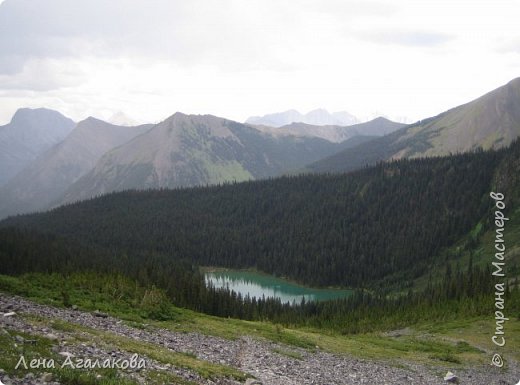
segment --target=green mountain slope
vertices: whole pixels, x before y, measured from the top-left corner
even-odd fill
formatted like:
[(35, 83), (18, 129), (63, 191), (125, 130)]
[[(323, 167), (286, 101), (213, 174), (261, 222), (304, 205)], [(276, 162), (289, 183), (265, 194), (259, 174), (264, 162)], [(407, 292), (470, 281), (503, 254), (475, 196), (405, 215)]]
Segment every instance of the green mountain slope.
[(470, 151), (479, 148), (487, 149), (494, 148), (500, 148), (509, 144), (520, 135), (520, 77), (505, 85), (467, 104), (454, 108), (439, 115), (408, 126), (381, 138), (363, 144), (358, 147), (340, 152), (330, 157), (309, 165), (308, 170), (315, 172), (340, 172), (353, 170), (382, 161), (394, 159), (437, 156)]
[(53, 233), (78, 241), (131, 253), (156, 254), (175, 259), (186, 258), (197, 264), (257, 269), (313, 285), (335, 285), (359, 287), (375, 284), (382, 280), (405, 283), (427, 273), (443, 250), (452, 246), (471, 231), (487, 215), (492, 203), (488, 195), (494, 189), (506, 193), (509, 210), (518, 206), (519, 178), (503, 178), (503, 176), (520, 174), (520, 141), (510, 148), (497, 151), (470, 153), (447, 157), (397, 161), (345, 175), (310, 175), (203, 188), (118, 193), (56, 209), (48, 213), (12, 218), (2, 222), (2, 226), (28, 227), (40, 231)]
[(103, 156), (91, 171), (76, 182), (65, 193), (62, 202), (76, 201), (109, 192), (129, 189), (170, 188), (184, 186), (202, 185), (262, 178), (278, 175), (285, 171), (302, 168), (307, 162), (319, 159), (335, 152), (341, 148), (339, 144), (331, 143), (323, 139), (288, 136), (275, 137), (261, 132), (253, 127), (209, 115), (186, 115), (178, 113), (157, 125), (144, 134), (109, 152)]

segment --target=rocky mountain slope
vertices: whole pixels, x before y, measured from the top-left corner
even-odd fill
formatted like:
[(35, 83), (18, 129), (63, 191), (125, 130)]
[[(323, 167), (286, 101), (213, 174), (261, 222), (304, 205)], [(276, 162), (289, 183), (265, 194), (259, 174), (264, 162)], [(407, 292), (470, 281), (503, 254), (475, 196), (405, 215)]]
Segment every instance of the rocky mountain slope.
[(4, 184), (40, 155), (54, 145), (58, 143), (66, 137), (74, 127), (75, 123), (70, 119), (55, 111), (41, 108), (39, 109), (32, 109), (24, 108), (17, 111), (9, 124), (0, 127), (0, 186)]
[(101, 156), (108, 151), (147, 131), (152, 125), (130, 127), (116, 126), (94, 118), (89, 118), (77, 124), (70, 134), (61, 142), (48, 150), (31, 163), (21, 172), (0, 189), (0, 218), (12, 214), (45, 209), (56, 200), (60, 198), (67, 188), (85, 174), (92, 169)]
[(275, 137), (250, 126), (209, 115), (188, 115), (176, 113), (144, 134), (109, 152), (102, 157), (92, 170), (67, 189), (62, 202), (69, 202), (84, 199), (108, 192), (129, 189), (140, 189), (202, 185), (262, 178), (278, 175), (282, 172), (301, 168), (306, 162), (320, 159), (339, 150), (338, 145), (319, 138), (284, 136)]
[(503, 86), (475, 100), (447, 111), (435, 117), (423, 120), (383, 137), (344, 151), (310, 165), (308, 169), (315, 172), (346, 171), (357, 169), (382, 160), (435, 156), (453, 153), (472, 151), (481, 148), (485, 149), (505, 147), (520, 135), (520, 77)]

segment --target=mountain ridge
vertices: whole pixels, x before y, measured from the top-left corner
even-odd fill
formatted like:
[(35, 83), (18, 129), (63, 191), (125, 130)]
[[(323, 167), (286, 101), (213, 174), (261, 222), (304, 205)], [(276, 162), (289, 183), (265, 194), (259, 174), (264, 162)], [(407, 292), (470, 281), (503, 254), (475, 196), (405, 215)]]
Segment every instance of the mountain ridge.
[(68, 188), (60, 202), (67, 203), (114, 191), (130, 189), (170, 188), (250, 180), (278, 175), (284, 171), (303, 167), (307, 159), (319, 159), (339, 149), (338, 145), (319, 138), (277, 137), (262, 132), (254, 127), (211, 115), (188, 115), (178, 112), (144, 133), (104, 155), (91, 171)]
[(62, 195), (68, 186), (73, 183), (91, 169), (103, 154), (113, 148), (118, 146), (149, 129), (150, 125), (131, 127), (113, 125), (93, 117), (89, 117), (78, 123), (65, 139), (58, 143), (37, 158), (4, 186), (0, 188), (0, 217), (13, 214), (45, 209)]
[(248, 118), (245, 123), (275, 127), (279, 127), (293, 123), (305, 123), (313, 125), (341, 125), (345, 126), (359, 123), (359, 119), (346, 111), (341, 111), (330, 113), (325, 109), (320, 108), (309, 111), (305, 115), (294, 109), (268, 114), (261, 116), (253, 116)]
[(9, 123), (0, 127), (0, 186), (5, 184), (31, 162), (44, 152), (65, 138), (71, 132), (75, 125), (74, 121), (56, 111), (44, 108), (33, 109), (27, 108), (20, 108), (15, 113)]
[(382, 136), (395, 131), (405, 126), (405, 124), (395, 122), (383, 117), (379, 117), (367, 122), (354, 124), (349, 126), (328, 125), (322, 126), (311, 125), (306, 123), (293, 123), (279, 127), (274, 127), (259, 125), (254, 126), (264, 132), (274, 135), (291, 135), (298, 136), (317, 137), (328, 140), (335, 143), (340, 143), (353, 137), (358, 135), (369, 136)]
[(520, 78), (516, 78), (506, 84), (471, 101), (443, 112), (437, 115), (406, 126), (388, 135), (340, 152), (329, 157), (308, 165), (307, 169), (312, 172), (344, 172), (357, 169), (383, 161), (405, 158), (430, 157), (472, 151), (480, 148), (485, 149), (500, 148), (508, 145), (520, 135)]

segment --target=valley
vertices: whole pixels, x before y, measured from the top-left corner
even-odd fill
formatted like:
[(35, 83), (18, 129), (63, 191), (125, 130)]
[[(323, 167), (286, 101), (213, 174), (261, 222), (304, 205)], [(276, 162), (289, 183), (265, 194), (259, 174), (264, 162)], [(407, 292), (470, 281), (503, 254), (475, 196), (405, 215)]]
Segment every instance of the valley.
[[(477, 100), (407, 127), (381, 118), (348, 126), (315, 126), (300, 122), (272, 127), (240, 123), (210, 115), (175, 114), (155, 125), (117, 126), (92, 118), (79, 122), (61, 142), (44, 151), (0, 189), (0, 232), (0, 332), (4, 349), (0, 364), (0, 380), (14, 384), (49, 382), (86, 385), (139, 384), (252, 384), (255, 378), (262, 384), (442, 384), (455, 375), (461, 384), (513, 384), (519, 373), (520, 309), (520, 144), (516, 108), (518, 83), (517, 79)], [(494, 202), (489, 192), (504, 194), (506, 250), (502, 309), (508, 320), (504, 326), (508, 344), (499, 350), (506, 364), (502, 369), (488, 367), (496, 348), (489, 337), (496, 331), (492, 309), (497, 282), (490, 268), (494, 250)], [(69, 370), (58, 368), (13, 369), (20, 349), (33, 357), (94, 357), (128, 359), (137, 353), (147, 364), (147, 370)], [(498, 128), (493, 134), (474, 121), (495, 122)], [(470, 126), (472, 142), (464, 134)]]
[(438, 1), (288, 1), (0, 0), (0, 385), (520, 385), (520, 56), (519, 1), (448, 2)]

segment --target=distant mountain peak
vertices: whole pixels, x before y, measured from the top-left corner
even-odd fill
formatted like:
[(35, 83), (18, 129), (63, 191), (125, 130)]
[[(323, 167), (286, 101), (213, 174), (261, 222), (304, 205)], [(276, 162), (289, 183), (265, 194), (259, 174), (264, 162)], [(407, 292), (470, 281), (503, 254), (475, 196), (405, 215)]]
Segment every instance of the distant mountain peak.
[(71, 132), (75, 125), (74, 121), (64, 116), (59, 112), (43, 108), (32, 109), (30, 108), (20, 108), (13, 116), (9, 124), (0, 127), (0, 186), (4, 184), (40, 155), (56, 144), (60, 142)]
[(98, 123), (100, 122), (105, 123), (109, 123), (107, 122), (106, 122), (101, 119), (97, 118), (93, 116), (90, 116), (79, 122), (78, 123), (78, 124), (87, 123)]
[(349, 148), (309, 166), (315, 172), (349, 171), (382, 161), (403, 158), (432, 157), (473, 151), (479, 148), (488, 149), (495, 149), (507, 146), (520, 136), (520, 78), (515, 78), (504, 85), (470, 102), (450, 109), (436, 116), (418, 121), (384, 137), (362, 144), (355, 148)]
[(285, 126), (292, 123), (303, 123), (320, 126), (330, 125), (349, 126), (360, 122), (355, 116), (354, 116), (346, 111), (340, 111), (332, 113), (323, 108), (318, 108), (303, 114), (298, 111), (293, 109), (281, 112), (259, 116), (251, 117), (246, 120), (246, 123), (260, 125), (275, 127)]
[(108, 122), (115, 125), (124, 126), (137, 126), (139, 123), (135, 120), (123, 112), (119, 111), (115, 113), (108, 119)]
[(56, 111), (45, 108), (19, 108), (15, 113), (11, 119), (11, 123), (15, 123), (23, 122), (29, 120), (38, 120), (52, 118), (63, 118), (67, 119), (60, 113)]
[(259, 130), (275, 136), (286, 136), (290, 135), (298, 137), (312, 137), (321, 138), (336, 143), (341, 143), (355, 136), (374, 137), (386, 135), (403, 127), (404, 124), (394, 122), (381, 117), (369, 121), (348, 126), (332, 125), (326, 125), (322, 126), (295, 122), (280, 127), (260, 126), (256, 126)]
[(97, 161), (108, 151), (129, 141), (135, 137), (147, 131), (152, 125), (134, 126), (130, 127), (113, 125), (94, 117), (88, 117), (77, 124), (74, 128), (64, 139), (41, 154), (31, 162), (20, 172), (0, 188), (0, 216), (48, 208), (55, 201), (60, 198), (67, 188), (94, 167)]

